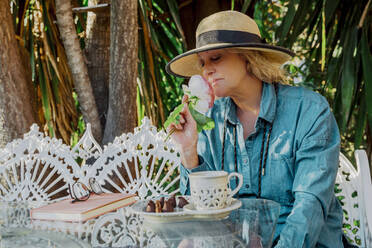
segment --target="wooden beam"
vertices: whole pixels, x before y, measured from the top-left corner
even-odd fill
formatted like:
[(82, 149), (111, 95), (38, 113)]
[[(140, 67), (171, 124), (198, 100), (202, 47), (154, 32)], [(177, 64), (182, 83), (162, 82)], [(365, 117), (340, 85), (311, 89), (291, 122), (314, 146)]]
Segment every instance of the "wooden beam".
[(110, 5), (109, 3), (102, 3), (104, 4), (99, 4), (91, 6), (84, 7), (80, 7), (74, 8), (71, 10), (75, 13), (82, 13), (92, 11), (90, 12), (94, 12), (107, 11), (105, 10), (109, 9)]

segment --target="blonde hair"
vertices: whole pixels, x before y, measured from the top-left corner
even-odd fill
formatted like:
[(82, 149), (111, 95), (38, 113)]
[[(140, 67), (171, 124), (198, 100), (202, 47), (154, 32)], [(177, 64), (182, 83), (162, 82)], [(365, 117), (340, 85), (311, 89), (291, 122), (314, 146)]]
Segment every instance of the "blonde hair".
[(231, 51), (229, 52), (237, 53), (244, 58), (247, 62), (247, 71), (254, 76), (260, 80), (270, 83), (276, 82), (284, 84), (289, 84), (287, 74), (285, 70), (281, 67), (282, 63), (280, 59), (273, 53), (266, 52), (262, 51), (252, 50), (248, 50), (233, 48), (227, 50)]

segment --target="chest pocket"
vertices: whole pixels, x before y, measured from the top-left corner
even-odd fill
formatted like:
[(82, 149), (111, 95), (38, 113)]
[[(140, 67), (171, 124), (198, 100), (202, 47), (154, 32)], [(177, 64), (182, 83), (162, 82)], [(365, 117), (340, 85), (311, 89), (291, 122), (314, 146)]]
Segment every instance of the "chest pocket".
[(265, 192), (268, 198), (278, 202), (284, 205), (290, 205), (294, 202), (294, 198), (292, 192), (293, 183), (294, 179), (294, 159), (282, 155), (275, 158), (271, 158), (268, 162), (267, 167), (267, 176), (264, 177), (266, 182), (271, 186), (267, 186), (270, 190), (269, 192)]

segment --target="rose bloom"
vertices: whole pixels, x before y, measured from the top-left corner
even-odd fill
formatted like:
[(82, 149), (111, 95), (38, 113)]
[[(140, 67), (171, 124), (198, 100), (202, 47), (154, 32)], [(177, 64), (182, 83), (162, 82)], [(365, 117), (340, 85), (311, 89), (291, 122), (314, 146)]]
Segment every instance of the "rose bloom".
[(194, 75), (190, 78), (189, 82), (189, 86), (183, 86), (184, 92), (190, 91), (191, 96), (196, 96), (198, 99), (194, 108), (197, 111), (204, 114), (213, 106), (215, 97), (213, 90), (209, 82), (199, 75)]

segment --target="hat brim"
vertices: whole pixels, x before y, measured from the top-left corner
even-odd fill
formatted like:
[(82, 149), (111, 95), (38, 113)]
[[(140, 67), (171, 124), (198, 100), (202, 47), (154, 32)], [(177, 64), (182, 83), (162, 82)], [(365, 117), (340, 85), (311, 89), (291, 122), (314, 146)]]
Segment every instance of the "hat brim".
[(235, 43), (233, 44), (229, 43), (222, 43), (217, 44), (210, 44), (199, 48), (193, 49), (177, 56), (170, 61), (166, 66), (166, 71), (170, 74), (179, 77), (188, 78), (194, 75), (201, 75), (201, 69), (199, 65), (199, 60), (197, 54), (198, 53), (206, 51), (213, 50), (228, 48), (233, 48), (245, 50), (253, 50), (265, 52), (271, 54), (271, 56), (276, 56), (275, 60), (281, 62), (279, 63), (284, 63), (289, 60), (295, 55), (291, 50), (282, 47), (270, 45), (265, 43)]

